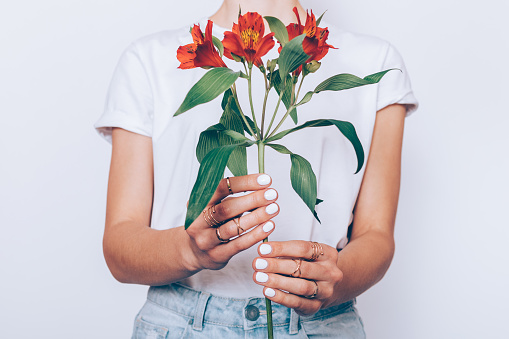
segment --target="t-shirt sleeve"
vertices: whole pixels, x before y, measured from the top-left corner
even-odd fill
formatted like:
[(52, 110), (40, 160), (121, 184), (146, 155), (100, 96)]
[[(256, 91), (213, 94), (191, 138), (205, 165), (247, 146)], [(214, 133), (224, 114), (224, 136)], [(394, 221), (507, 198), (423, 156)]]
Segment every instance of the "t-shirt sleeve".
[(386, 74), (379, 84), (377, 104), (377, 111), (392, 104), (401, 104), (406, 106), (407, 110), (407, 116), (417, 110), (419, 104), (413, 92), (410, 79), (403, 60), (398, 51), (391, 45), (389, 45), (383, 66), (383, 70), (397, 68)]
[(133, 43), (125, 49), (119, 60), (110, 83), (106, 98), (104, 110), (101, 116), (94, 126), (100, 136), (110, 143), (112, 142), (111, 137), (113, 127), (119, 127), (132, 132), (147, 136), (152, 137), (154, 100), (150, 83), (146, 70), (135, 45)]

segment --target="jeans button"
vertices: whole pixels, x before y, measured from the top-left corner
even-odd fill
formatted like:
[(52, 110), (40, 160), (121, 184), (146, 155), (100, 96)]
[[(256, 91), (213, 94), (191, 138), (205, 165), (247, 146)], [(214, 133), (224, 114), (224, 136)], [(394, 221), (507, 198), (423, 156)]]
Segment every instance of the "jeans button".
[(260, 313), (259, 309), (255, 306), (251, 305), (248, 305), (245, 310), (245, 315), (248, 320), (253, 321), (257, 320), (259, 317)]

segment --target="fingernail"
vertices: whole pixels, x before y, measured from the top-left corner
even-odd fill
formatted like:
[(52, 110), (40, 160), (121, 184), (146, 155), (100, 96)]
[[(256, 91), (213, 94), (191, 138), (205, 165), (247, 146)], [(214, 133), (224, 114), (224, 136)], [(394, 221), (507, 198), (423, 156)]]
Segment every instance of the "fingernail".
[(279, 209), (278, 205), (274, 203), (271, 204), (266, 207), (266, 213), (268, 214), (272, 214), (276, 213)]
[(268, 189), (264, 194), (265, 199), (268, 200), (274, 200), (277, 196), (277, 192), (273, 189)]
[(268, 244), (261, 244), (259, 248), (259, 250), (262, 255), (266, 255), (270, 253), (271, 253), (272, 249), (270, 245)]
[(264, 296), (270, 297), (274, 297), (276, 293), (275, 290), (274, 290), (270, 288), (266, 288), (264, 294), (266, 295)]
[(264, 269), (268, 267), (268, 262), (266, 260), (262, 259), (257, 259), (255, 263), (256, 270), (257, 269)]
[(265, 232), (270, 232), (274, 227), (274, 223), (272, 221), (268, 221), (265, 225), (264, 223), (263, 230)]
[(269, 184), (271, 181), (271, 180), (270, 176), (266, 174), (262, 174), (257, 177), (257, 181), (259, 184), (260, 185), (264, 186)]
[(256, 275), (256, 280), (259, 282), (263, 283), (268, 281), (268, 275), (265, 273), (261, 272), (257, 272)]

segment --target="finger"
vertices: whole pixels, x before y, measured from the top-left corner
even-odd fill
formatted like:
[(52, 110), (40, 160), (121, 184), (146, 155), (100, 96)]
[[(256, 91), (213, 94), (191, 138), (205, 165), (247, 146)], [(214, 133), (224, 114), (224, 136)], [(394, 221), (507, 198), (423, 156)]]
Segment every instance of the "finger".
[(253, 246), (269, 236), (275, 229), (275, 225), (273, 221), (270, 220), (266, 222), (259, 225), (243, 235), (232, 240), (228, 243), (220, 245), (215, 247), (209, 251), (209, 255), (219, 262), (224, 262), (229, 260), (232, 256)]
[(290, 277), (277, 274), (260, 272), (255, 272), (253, 275), (253, 279), (257, 284), (276, 289), (283, 290), (300, 297), (308, 297), (312, 296), (317, 299), (326, 299), (332, 296), (333, 291), (332, 287), (328, 282), (316, 281), (316, 283), (312, 280), (303, 279)]
[(335, 270), (331, 265), (324, 265), (320, 263), (312, 262), (308, 262), (301, 259), (292, 259), (264, 258), (259, 257), (254, 259), (252, 265), (254, 270), (267, 273), (274, 273), (299, 278), (330, 281), (336, 279), (335, 275), (339, 269)]
[[(264, 189), (260, 191), (256, 191), (246, 195), (229, 199), (222, 202), (212, 207), (212, 217), (216, 220), (220, 222), (231, 219), (247, 211), (254, 210), (261, 207), (269, 206), (277, 200), (278, 196), (277, 191), (272, 188)], [(269, 215), (273, 214), (279, 210), (279, 209), (272, 205), (267, 211)], [(205, 222), (204, 226), (209, 224)]]
[(300, 315), (311, 315), (319, 311), (321, 307), (322, 303), (319, 299), (309, 299), (298, 296), (290, 293), (286, 293), (280, 290), (269, 287), (265, 287), (263, 292), (266, 297), (272, 301), (287, 307), (292, 308)]
[[(254, 191), (266, 188), (270, 185), (272, 181), (270, 176), (266, 174), (253, 174), (249, 175), (236, 177), (229, 177), (230, 186), (231, 190), (234, 194), (237, 193), (249, 191)], [(224, 198), (230, 194), (226, 178), (221, 180), (209, 204), (215, 204), (219, 202)]]
[[(312, 242), (299, 240), (292, 240), (294, 241), (274, 242), (268, 242), (260, 245), (258, 249), (259, 254), (263, 257), (277, 257), (300, 258), (307, 260), (311, 260), (314, 252)], [(319, 255), (316, 261), (325, 260), (330, 260), (331, 256), (333, 258), (337, 257), (337, 250), (325, 244), (319, 244), (323, 250), (324, 255)]]

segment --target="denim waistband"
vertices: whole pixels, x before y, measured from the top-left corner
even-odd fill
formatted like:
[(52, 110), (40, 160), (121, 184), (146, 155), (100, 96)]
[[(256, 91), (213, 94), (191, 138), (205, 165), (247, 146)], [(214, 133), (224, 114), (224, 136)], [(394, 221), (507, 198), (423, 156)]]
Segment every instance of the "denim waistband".
[[(206, 292), (198, 291), (179, 283), (164, 286), (150, 287), (148, 293), (148, 300), (160, 306), (193, 320), (193, 329), (201, 332), (204, 323), (242, 328), (246, 330), (267, 326), (265, 298), (254, 297), (245, 299), (236, 299), (212, 295)], [(272, 302), (272, 315), (274, 327), (288, 326), (289, 334), (297, 334), (299, 330), (299, 321), (309, 321), (332, 316), (350, 309), (355, 303), (355, 299), (339, 305), (321, 310), (311, 316), (299, 316), (294, 310)]]

